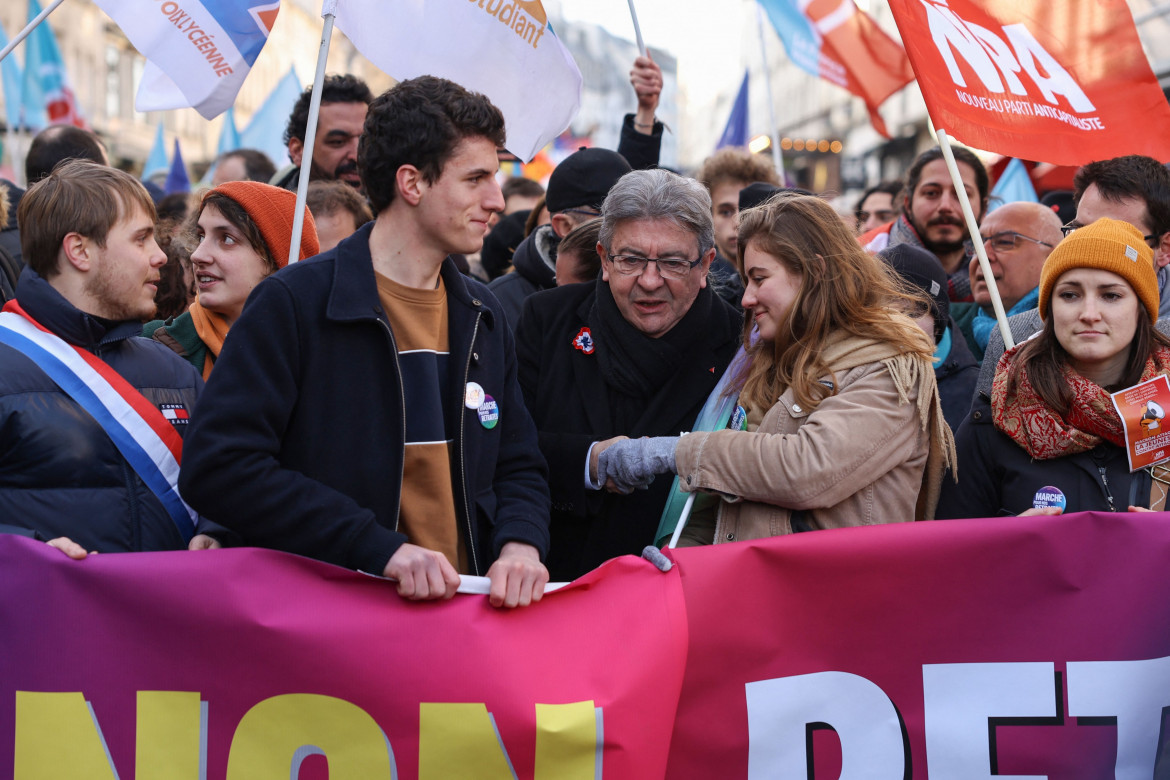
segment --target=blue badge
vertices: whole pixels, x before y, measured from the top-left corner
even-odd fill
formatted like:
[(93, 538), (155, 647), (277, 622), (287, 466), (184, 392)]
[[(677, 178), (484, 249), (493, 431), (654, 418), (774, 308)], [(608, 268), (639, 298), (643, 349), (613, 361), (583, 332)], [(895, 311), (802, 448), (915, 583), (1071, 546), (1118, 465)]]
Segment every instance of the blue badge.
[(497, 402), (489, 395), (485, 395), (482, 402), (477, 411), (482, 426), (486, 429), (492, 429), (497, 425), (499, 418), (499, 411)]
[(1033, 500), (1033, 507), (1038, 509), (1054, 507), (1063, 510), (1067, 507), (1066, 497), (1060, 489), (1053, 486), (1045, 486), (1035, 493)]
[(731, 417), (728, 428), (732, 430), (742, 431), (746, 429), (747, 420), (746, 417), (746, 411), (743, 406), (737, 405)]

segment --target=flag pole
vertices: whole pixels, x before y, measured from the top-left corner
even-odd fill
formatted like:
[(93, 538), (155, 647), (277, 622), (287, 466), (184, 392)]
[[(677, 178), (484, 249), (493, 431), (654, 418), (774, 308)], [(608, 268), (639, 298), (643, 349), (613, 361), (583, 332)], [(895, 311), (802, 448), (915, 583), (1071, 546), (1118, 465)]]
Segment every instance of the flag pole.
[(0, 52), (0, 62), (21, 42), (55, 9), (65, 0), (53, 0), (53, 2), (47, 6), (31, 21), (26, 25), (24, 29), (11, 40)]
[(637, 14), (633, 0), (628, 0), (629, 7), (635, 32), (637, 44), (639, 51), (641, 57), (647, 57), (647, 50), (643, 39)]
[(786, 181), (781, 151), (779, 147), (778, 126), (775, 117), (773, 95), (770, 80), (770, 70), (765, 43), (763, 8), (757, 1), (756, 5), (757, 15), (757, 24), (759, 35), (763, 72), (767, 97), (770, 124), (768, 133), (771, 143), (772, 153), (775, 169), (782, 184)]
[(1015, 346), (1000, 295), (988, 260), (983, 242), (978, 239), (980, 235), (977, 222), (956, 163), (947, 132), (936, 127), (935, 132), (963, 212), (975, 252), (990, 293), (992, 305), (1003, 340), (1005, 351)]
[(305, 207), (312, 163), (312, 156), (317, 128), (321, 98), (329, 48), (334, 24), (334, 14), (337, 0), (323, 0), (322, 15), (324, 21), (321, 42), (311, 95), (305, 135), (299, 172), (297, 194), (288, 263), (292, 264), (298, 261), (303, 229)]
[(672, 549), (676, 547), (693, 507), (697, 493), (693, 491), (688, 497), (680, 514), (675, 530), (667, 547)]

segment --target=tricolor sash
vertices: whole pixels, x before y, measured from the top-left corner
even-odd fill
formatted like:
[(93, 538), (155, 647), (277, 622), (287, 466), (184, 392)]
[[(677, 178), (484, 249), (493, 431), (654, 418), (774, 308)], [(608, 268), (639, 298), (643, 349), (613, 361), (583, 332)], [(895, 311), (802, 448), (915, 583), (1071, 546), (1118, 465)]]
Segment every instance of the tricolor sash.
[(13, 300), (7, 303), (0, 314), (0, 342), (18, 351), (34, 362), (64, 392), (94, 418), (111, 439), (124, 458), (163, 505), (186, 542), (193, 537), (198, 515), (180, 497), (177, 486), (181, 456), (182, 440), (160, 410), (96, 355), (68, 343), (39, 324)]

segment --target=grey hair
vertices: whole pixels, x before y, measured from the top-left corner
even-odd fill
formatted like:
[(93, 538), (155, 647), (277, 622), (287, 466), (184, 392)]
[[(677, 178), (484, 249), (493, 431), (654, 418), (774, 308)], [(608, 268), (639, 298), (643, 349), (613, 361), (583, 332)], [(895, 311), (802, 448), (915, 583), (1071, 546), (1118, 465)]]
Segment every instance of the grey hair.
[(714, 246), (714, 231), (710, 196), (706, 188), (696, 180), (683, 177), (663, 169), (634, 170), (624, 175), (610, 190), (602, 205), (599, 241), (608, 253), (616, 226), (625, 220), (660, 219), (669, 221), (695, 234), (701, 258)]

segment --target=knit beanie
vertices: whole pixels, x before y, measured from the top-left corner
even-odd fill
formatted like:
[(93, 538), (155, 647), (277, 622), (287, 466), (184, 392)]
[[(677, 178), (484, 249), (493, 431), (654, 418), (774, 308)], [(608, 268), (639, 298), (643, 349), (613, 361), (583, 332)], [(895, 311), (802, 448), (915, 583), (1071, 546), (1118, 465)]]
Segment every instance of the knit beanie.
[(895, 273), (908, 283), (922, 292), (931, 300), (931, 311), (935, 326), (934, 334), (936, 342), (940, 341), (950, 321), (949, 306), (948, 283), (947, 275), (935, 255), (925, 249), (909, 243), (903, 243), (881, 250), (877, 256), (885, 261)]
[[(223, 184), (211, 190), (203, 196), (205, 200), (210, 194), (220, 194), (233, 200), (245, 210), (257, 226), (278, 268), (284, 268), (288, 263), (297, 194), (285, 189), (254, 181), (231, 181)], [(319, 253), (319, 244), (314, 220), (306, 205), (298, 260), (303, 260)]]
[(1093, 268), (1112, 272), (1124, 278), (1131, 286), (1146, 309), (1151, 322), (1157, 321), (1160, 300), (1157, 278), (1153, 263), (1153, 252), (1145, 242), (1140, 231), (1129, 223), (1107, 218), (1101, 218), (1087, 226), (1079, 228), (1061, 241), (1046, 259), (1041, 272), (1038, 307), (1041, 318), (1047, 319), (1049, 305), (1054, 285), (1065, 272), (1078, 268)]

